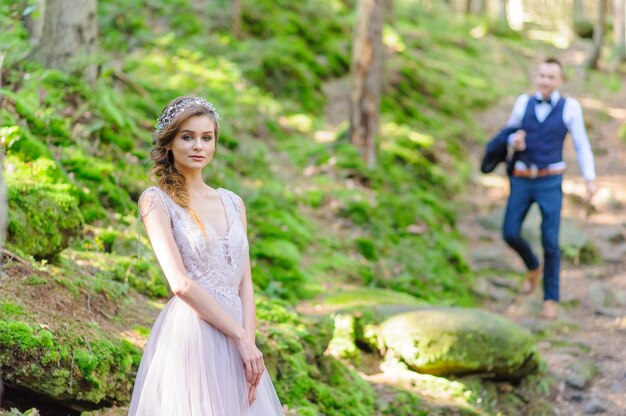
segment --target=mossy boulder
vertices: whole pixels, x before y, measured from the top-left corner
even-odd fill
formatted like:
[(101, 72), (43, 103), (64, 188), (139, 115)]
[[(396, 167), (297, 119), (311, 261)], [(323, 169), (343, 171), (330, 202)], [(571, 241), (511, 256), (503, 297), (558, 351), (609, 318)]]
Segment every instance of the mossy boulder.
[(83, 334), (57, 333), (20, 321), (0, 319), (0, 368), (5, 384), (17, 389), (30, 391), (52, 401), (64, 402), (77, 410), (92, 408), (94, 404), (107, 405), (127, 402), (134, 382), (131, 376), (137, 369), (141, 356), (140, 350), (125, 339), (110, 339), (89, 334), (89, 339)]
[(81, 234), (83, 226), (83, 219), (78, 207), (78, 202), (71, 192), (70, 185), (61, 185), (45, 183), (36, 183), (19, 180), (7, 180), (8, 217), (7, 238), (9, 244), (25, 255), (31, 255), (38, 259), (53, 259), (59, 252), (68, 247), (72, 240)]
[(383, 340), (388, 349), (400, 357), (412, 369), (418, 372), (442, 376), (481, 373), (497, 379), (518, 380), (537, 369), (539, 358), (534, 339), (529, 332), (503, 317), (479, 309), (442, 307), (444, 308), (426, 308), (392, 317), (382, 324), (381, 329)]

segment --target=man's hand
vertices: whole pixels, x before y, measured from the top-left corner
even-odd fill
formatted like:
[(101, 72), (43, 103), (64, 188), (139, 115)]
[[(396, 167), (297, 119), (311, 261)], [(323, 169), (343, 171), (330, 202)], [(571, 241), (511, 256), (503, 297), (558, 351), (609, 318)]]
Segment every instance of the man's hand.
[(518, 130), (514, 133), (513, 142), (513, 147), (515, 151), (524, 151), (526, 147), (525, 141), (526, 133), (524, 130)]
[(590, 181), (586, 181), (586, 200), (589, 204), (597, 191), (597, 187), (596, 186), (595, 181), (591, 180)]

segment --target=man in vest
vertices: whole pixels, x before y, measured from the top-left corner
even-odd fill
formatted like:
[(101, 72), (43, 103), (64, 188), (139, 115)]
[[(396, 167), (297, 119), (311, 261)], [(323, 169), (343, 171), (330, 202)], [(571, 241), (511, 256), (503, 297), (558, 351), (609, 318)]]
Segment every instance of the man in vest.
[[(535, 78), (536, 91), (533, 95), (523, 94), (517, 100), (506, 126), (519, 129), (509, 136), (509, 144), (516, 152), (510, 183), (510, 194), (507, 204), (503, 226), (503, 238), (520, 255), (528, 270), (522, 288), (523, 293), (532, 293), (543, 271), (544, 301), (542, 315), (551, 320), (556, 317), (559, 298), (560, 251), (559, 242), (559, 232), (562, 202), (562, 179), (565, 166), (562, 156), (563, 145), (567, 132), (571, 134), (581, 171), (586, 183), (587, 198), (591, 199), (595, 191), (595, 173), (594, 160), (584, 123), (581, 106), (576, 99), (563, 97), (558, 90), (564, 80), (563, 68), (558, 60), (550, 58), (542, 62), (538, 67)], [(542, 264), (532, 250), (529, 244), (520, 236), (522, 225), (531, 205), (535, 202), (539, 205), (542, 217), (541, 232), (544, 260)]]

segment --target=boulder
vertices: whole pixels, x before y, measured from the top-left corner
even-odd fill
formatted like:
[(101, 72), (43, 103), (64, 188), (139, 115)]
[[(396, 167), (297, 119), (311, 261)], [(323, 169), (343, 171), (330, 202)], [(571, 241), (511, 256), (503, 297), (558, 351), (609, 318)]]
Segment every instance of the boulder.
[(386, 347), (397, 355), (412, 369), (419, 372), (441, 376), (481, 373), (497, 379), (508, 380), (519, 380), (537, 368), (539, 359), (534, 339), (531, 333), (505, 318), (482, 310), (467, 308), (438, 307), (440, 308), (425, 308), (395, 316), (385, 321), (381, 326), (382, 337)]
[(569, 367), (570, 373), (566, 380), (566, 384), (571, 387), (582, 390), (589, 386), (593, 380), (599, 373), (600, 371), (596, 363), (592, 361), (577, 361)]
[(78, 200), (72, 193), (72, 189), (69, 185), (57, 184), (38, 183), (19, 180), (7, 182), (8, 194), (8, 216), (7, 239), (10, 246), (17, 249), (21, 254), (30, 255), (38, 259), (52, 259), (60, 252), (69, 246), (71, 242), (81, 234), (83, 226), (83, 218), (78, 208)]

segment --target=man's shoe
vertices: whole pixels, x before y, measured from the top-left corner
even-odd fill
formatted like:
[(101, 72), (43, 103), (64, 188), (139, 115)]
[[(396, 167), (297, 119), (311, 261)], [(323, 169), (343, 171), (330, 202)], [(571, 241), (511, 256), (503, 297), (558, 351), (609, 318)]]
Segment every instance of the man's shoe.
[(558, 309), (557, 302), (552, 300), (546, 300), (548, 301), (544, 301), (543, 306), (542, 313), (542, 317), (546, 319), (554, 319), (557, 317), (558, 313)]
[(542, 270), (542, 266), (540, 266), (533, 270), (529, 270), (526, 274), (526, 276), (522, 284), (521, 292), (524, 294), (528, 294), (532, 293), (535, 289), (540, 278)]

